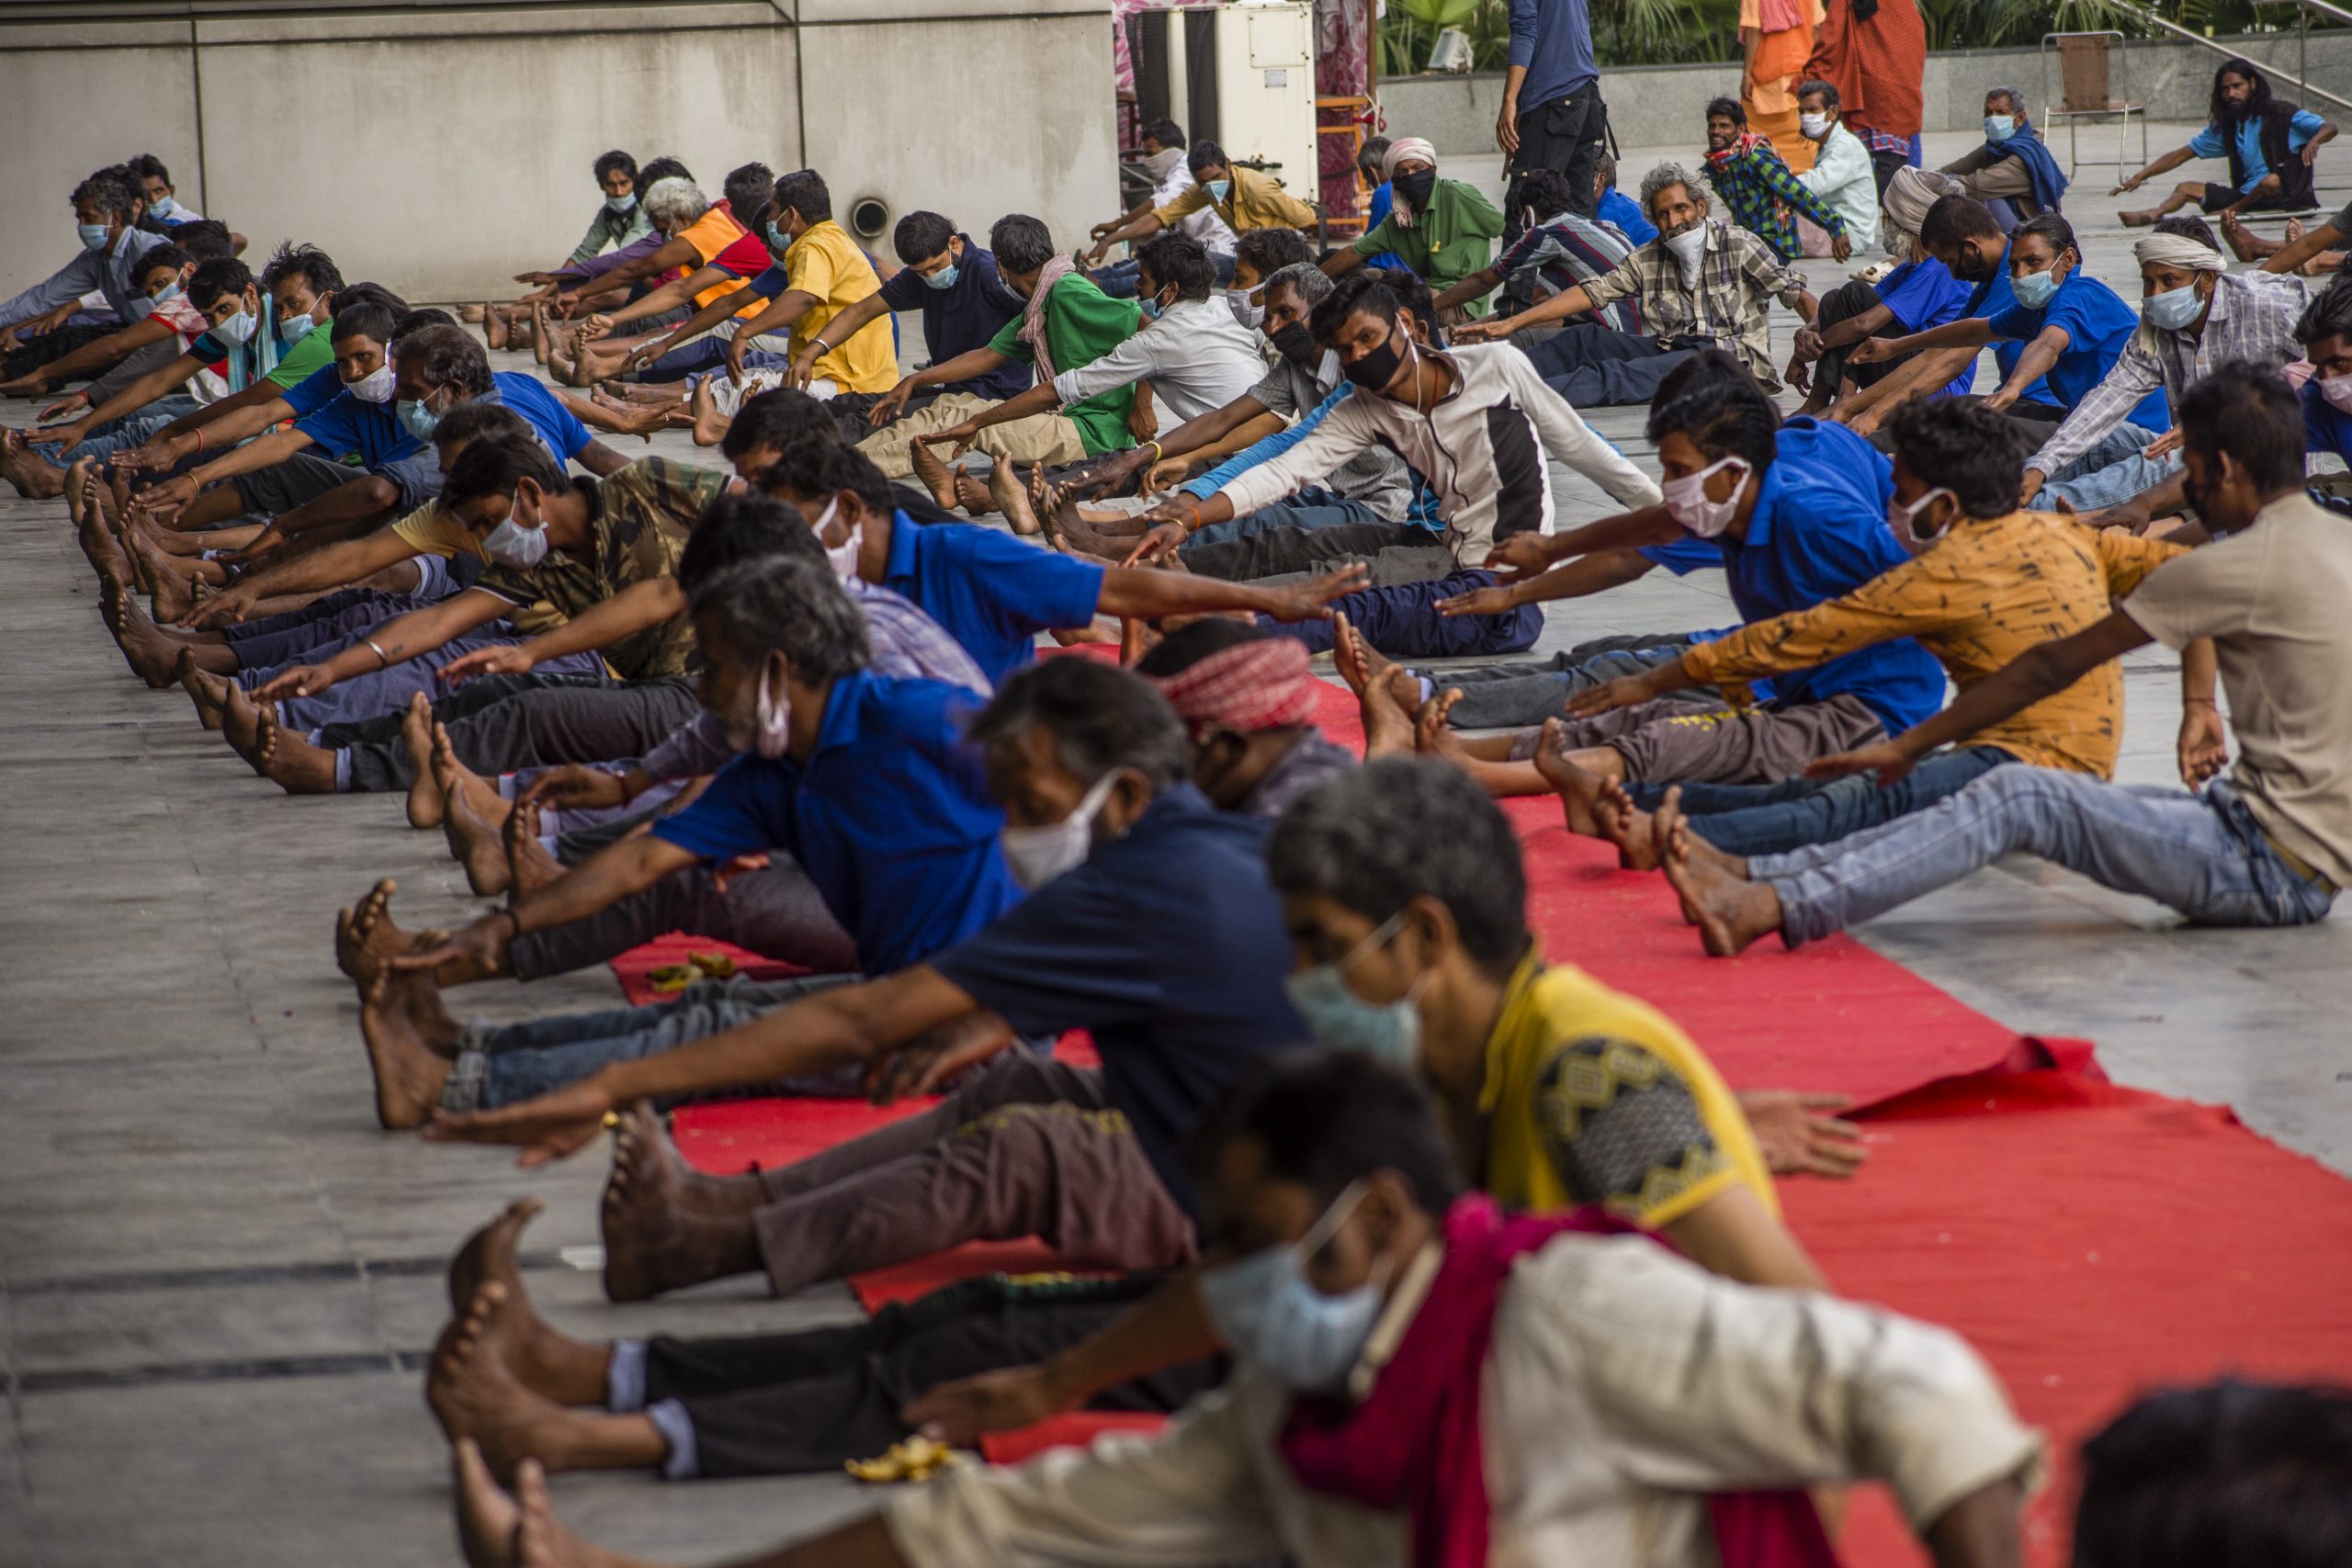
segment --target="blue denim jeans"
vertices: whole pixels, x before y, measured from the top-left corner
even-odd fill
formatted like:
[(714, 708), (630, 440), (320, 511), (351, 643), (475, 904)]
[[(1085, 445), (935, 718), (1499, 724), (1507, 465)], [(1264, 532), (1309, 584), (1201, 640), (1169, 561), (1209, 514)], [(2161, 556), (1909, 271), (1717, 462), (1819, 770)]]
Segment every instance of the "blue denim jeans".
[(2127, 423), (2111, 431), (2081, 457), (2051, 475), (2028, 506), (2030, 510), (2054, 510), (2062, 498), (2081, 513), (2116, 504), (2160, 483), (2179, 470), (2177, 453), (2154, 460), (2141, 456), (2142, 449), (2158, 438), (2158, 434)]
[[(452, 1111), (495, 1109), (526, 1100), (586, 1078), (609, 1064), (649, 1057), (732, 1029), (810, 994), (862, 978), (853, 973), (763, 983), (739, 976), (695, 985), (665, 1003), (561, 1015), (502, 1026), (473, 1020), (462, 1027), (456, 1066), (445, 1085), (440, 1104)], [(738, 1095), (791, 1094), (846, 1097), (860, 1094), (864, 1066), (854, 1066), (732, 1091)]]
[[(1826, 782), (1794, 777), (1765, 785), (1683, 784), (1680, 807), (1690, 817), (1690, 829), (1724, 852), (1745, 856), (1766, 856), (1830, 842), (1924, 809), (1953, 795), (1993, 768), (2017, 760), (1997, 747), (1983, 746), (1942, 752), (1926, 760), (1893, 786), (1881, 788), (1873, 775), (1859, 774)], [(1665, 785), (1628, 781), (1627, 793), (1642, 809), (1655, 810), (1665, 795)]]
[(2057, 769), (1999, 766), (1931, 807), (1831, 843), (1748, 860), (1749, 877), (1771, 884), (1781, 903), (1783, 942), (1789, 948), (1853, 925), (1952, 882), (2013, 849), (2038, 854), (2120, 891), (2154, 897), (2203, 925), (2267, 927), (2301, 925), (2324, 918), (2335, 892), (2290, 869), (2271, 847), (2248, 809), (2223, 780), (2193, 795), (2174, 787), (2116, 785)]
[[(1681, 656), (1692, 640), (1684, 634), (1658, 634), (1654, 636), (1594, 639), (1537, 662), (1492, 665), (1439, 671), (1418, 671), (1423, 701), (1446, 688), (1457, 688), (1464, 694), (1449, 715), (1449, 725), (1462, 728), (1538, 728), (1547, 718), (1563, 716), (1567, 699), (1588, 689), (1623, 676), (1637, 675)], [(1720, 702), (1715, 692), (1707, 688), (1697, 694), (1713, 705)]]
[(61, 466), (68, 467), (85, 457), (105, 457), (115, 452), (138, 446), (164, 426), (201, 406), (193, 396), (177, 392), (152, 401), (138, 411), (100, 425), (83, 440), (53, 459)]
[[(1365, 640), (1383, 653), (1404, 659), (1473, 657), (1521, 652), (1532, 646), (1544, 626), (1542, 605), (1532, 604), (1494, 615), (1447, 617), (1437, 612), (1438, 602), (1495, 584), (1495, 573), (1470, 570), (1439, 579), (1346, 593), (1329, 604), (1332, 611), (1346, 614)], [(1311, 653), (1329, 651), (1332, 645), (1331, 622), (1316, 620), (1281, 624), (1261, 615), (1258, 625), (1305, 643)]]
[(1182, 550), (1257, 536), (1279, 528), (1292, 527), (1308, 530), (1328, 526), (1358, 524), (1379, 524), (1386, 522), (1363, 502), (1315, 487), (1309, 487), (1242, 516), (1199, 529), (1185, 541)]
[(225, 628), (227, 641), (238, 655), (241, 669), (274, 667), (292, 662), (319, 649), (347, 647), (353, 635), (362, 635), (390, 617), (430, 607), (446, 595), (393, 594), (372, 589), (346, 589), (324, 597), (302, 608)]
[[(515, 645), (525, 640), (507, 621), (495, 621), (410, 660), (345, 680), (313, 696), (281, 699), (277, 709), (280, 723), (307, 736), (332, 724), (354, 722), (396, 713), (407, 705), (413, 694), (423, 693), (429, 700), (447, 694), (438, 680), (441, 669), (466, 653), (488, 647)], [(601, 676), (605, 669), (597, 653), (588, 651), (560, 656), (538, 664), (534, 674)], [(247, 664), (233, 679), (249, 692), (257, 689), (290, 665), (255, 667)], [(343, 639), (340, 645), (321, 645), (295, 662), (318, 662), (365, 639), (365, 628)]]

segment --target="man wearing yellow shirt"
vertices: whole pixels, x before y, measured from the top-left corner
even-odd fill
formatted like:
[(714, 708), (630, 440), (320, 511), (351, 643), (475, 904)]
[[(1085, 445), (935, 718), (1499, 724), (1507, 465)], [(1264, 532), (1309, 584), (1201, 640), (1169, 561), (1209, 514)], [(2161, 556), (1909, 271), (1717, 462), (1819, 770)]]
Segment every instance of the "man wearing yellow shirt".
[[(1295, 953), (1288, 998), (1321, 1044), (1362, 1052), (1418, 1074), (1433, 1089), (1463, 1169), (1505, 1208), (1543, 1211), (1596, 1203), (1665, 1237), (1708, 1270), (1747, 1283), (1818, 1290), (1823, 1280), (1781, 1222), (1765, 1156), (1742, 1104), (1691, 1041), (1663, 1013), (1568, 966), (1546, 965), (1525, 922), (1525, 879), (1518, 835), (1498, 807), (1464, 772), (1443, 762), (1399, 756), (1379, 760), (1317, 786), (1289, 807), (1268, 840), (1267, 860)], [(938, 1424), (953, 1441), (1035, 1421), (1133, 1378), (1217, 1348), (1189, 1270), (1095, 1336), (1032, 1367), (983, 1374), (933, 1390), (905, 1411), (910, 1425)], [(1747, 1101), (1773, 1125), (1776, 1166), (1844, 1175), (1860, 1157), (1851, 1128), (1808, 1115), (1807, 1097), (1763, 1093)]]
[[(1570, 701), (1572, 715), (1597, 713), (1698, 686), (1739, 684), (1820, 664), (1860, 647), (1914, 637), (1964, 692), (2042, 642), (2078, 632), (2100, 621), (2157, 566), (2184, 551), (2177, 544), (2084, 526), (2061, 514), (2019, 511), (2019, 477), (2025, 451), (2013, 423), (1992, 410), (1947, 400), (1905, 406), (1888, 423), (1895, 452), (1889, 525), (1917, 558), (1840, 597), (1692, 646), (1679, 660), (1595, 687)], [(1862, 775), (1755, 786), (1681, 785), (1678, 808), (1708, 842), (1733, 854), (1772, 854), (1828, 841), (1932, 806), (1993, 768), (2014, 761), (2111, 779), (2122, 729), (2123, 689), (2120, 667), (2111, 662), (1930, 758), (1892, 787)], [(1651, 815), (1667, 791), (1658, 782), (1618, 789), (1551, 755), (1543, 765), (1566, 799), (1570, 829), (1616, 840), (1629, 868), (1653, 869), (1658, 851)]]
[(825, 330), (838, 314), (877, 292), (882, 283), (872, 262), (833, 219), (829, 188), (815, 170), (802, 169), (779, 179), (761, 229), (780, 263), (752, 282), (751, 290), (773, 301), (736, 333), (724, 355), (729, 373), (740, 380), (749, 340), (790, 332), (790, 355), (796, 359), (813, 344), (819, 349), (807, 389), (820, 398), (843, 393), (877, 394), (890, 390), (898, 382), (898, 362), (889, 321), (877, 317), (834, 342)]
[(1313, 208), (1289, 194), (1272, 175), (1232, 164), (1224, 150), (1214, 141), (1196, 141), (1188, 152), (1188, 164), (1195, 183), (1167, 204), (1107, 232), (1087, 255), (1089, 265), (1100, 265), (1112, 246), (1125, 241), (1144, 239), (1204, 209), (1213, 211), (1238, 236), (1261, 229), (1285, 227), (1314, 231), (1318, 222)]

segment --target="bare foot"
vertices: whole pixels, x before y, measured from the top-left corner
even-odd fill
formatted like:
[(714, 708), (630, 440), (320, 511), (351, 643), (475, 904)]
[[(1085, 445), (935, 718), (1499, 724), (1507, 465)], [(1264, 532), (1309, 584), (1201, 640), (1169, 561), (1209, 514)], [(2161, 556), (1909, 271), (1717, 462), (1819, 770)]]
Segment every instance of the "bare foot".
[(2262, 253), (2251, 243), (2254, 238), (2236, 213), (2233, 212), (2224, 215), (2219, 222), (2222, 237), (2240, 262), (2256, 260)]
[(511, 1326), (509, 1369), (531, 1391), (563, 1405), (603, 1405), (608, 1393), (609, 1348), (577, 1341), (550, 1329), (533, 1309), (517, 1261), (520, 1233), (545, 1207), (537, 1198), (528, 1197), (515, 1201), (502, 1214), (472, 1234), (452, 1258), (447, 1278), (452, 1314), (462, 1314), (485, 1284), (495, 1280), (504, 1288)]
[(412, 828), (424, 830), (441, 826), (443, 816), (443, 792), (434, 773), (432, 764), (434, 722), (429, 700), (423, 692), (414, 693), (403, 713), (401, 729), (402, 742), (413, 767), (413, 778), (406, 797), (406, 817)]
[(0, 431), (0, 477), (13, 485), (19, 495), (28, 499), (52, 499), (63, 493), (65, 472), (40, 456), (17, 430)]
[(1453, 708), (1464, 695), (1458, 688), (1447, 688), (1440, 692), (1419, 705), (1414, 720), (1414, 750), (1421, 754), (1459, 761), (1462, 755), (1461, 749), (1448, 728), (1448, 718)]
[(510, 897), (522, 897), (565, 875), (566, 868), (541, 843), (539, 807), (534, 803), (511, 808), (503, 822), (501, 834), (506, 863)]
[[(655, 1568), (652, 1564), (594, 1546), (561, 1525), (555, 1517), (544, 1466), (535, 1461), (525, 1461), (517, 1471), (515, 1501), (522, 1514), (515, 1535), (516, 1568)], [(659, 1445), (666, 1456), (665, 1443)]]
[(217, 688), (228, 684), (215, 677), (209, 678), (215, 683), (208, 684), (207, 673), (198, 667), (194, 649), (183, 647), (174, 668), (174, 674), (193, 703), (201, 726), (208, 731), (220, 732), (224, 725), (225, 699)]
[(458, 311), (458, 319), (468, 324), (483, 324), (493, 307), (487, 303), (460, 305)]
[(445, 790), (443, 829), (454, 858), (464, 866), (471, 891), (485, 897), (507, 893), (511, 880), (503, 830), (513, 807), (499, 795), (495, 787), (458, 764)]
[(532, 309), (532, 332), (534, 358), (538, 365), (545, 366), (549, 363), (552, 336), (548, 313), (545, 302), (537, 302)]
[(1001, 460), (990, 467), (989, 491), (996, 508), (1003, 513), (1016, 533), (1025, 536), (1039, 534), (1041, 525), (1032, 507), (1028, 490), (1012, 463)]
[(673, 1151), (656, 1114), (642, 1103), (622, 1111), (614, 1144), (614, 1163), (601, 1201), (600, 1224), (605, 1248), (604, 1282), (606, 1298), (616, 1303), (646, 1300), (668, 1291), (757, 1269), (762, 1266), (746, 1209), (731, 1216), (716, 1214), (684, 1201), (692, 1173)]
[(570, 1456), (571, 1426), (579, 1419), (564, 1407), (527, 1389), (510, 1370), (514, 1321), (506, 1286), (494, 1279), (483, 1284), (465, 1312), (446, 1326), (434, 1350), (425, 1382), (425, 1401), (451, 1442), (470, 1438), (480, 1445), (484, 1461), (494, 1475), (511, 1477), (522, 1461), (532, 1458), (561, 1468)]
[(1692, 854), (1693, 834), (1680, 814), (1678, 790), (1660, 808), (1661, 821), (1671, 812), (1674, 819), (1665, 826), (1666, 847), (1661, 866), (1681, 899), (1687, 917), (1699, 928), (1705, 952), (1715, 957), (1735, 956), (1759, 937), (1781, 927), (1781, 912), (1779, 897), (1770, 886), (1746, 881), (1724, 869), (1721, 857)]
[[(410, 1130), (424, 1124), (439, 1102), (453, 1065), (416, 1027), (417, 1010), (438, 1010), (437, 990), (428, 974), (383, 966), (362, 987), (361, 1028), (375, 1082), (375, 1101), (379, 1125), (388, 1130)], [(454, 1044), (456, 1025), (449, 1024), (449, 1040)]]
[(417, 950), (425, 933), (402, 931), (389, 915), (389, 903), (399, 888), (396, 880), (387, 878), (377, 881), (356, 906), (339, 909), (335, 920), (335, 954), (339, 969), (364, 988), (385, 965), (385, 959)]
[(471, 1438), (458, 1438), (452, 1450), (452, 1488), (457, 1496), (457, 1523), (461, 1552), (469, 1568), (517, 1568), (521, 1549), (521, 1511), (514, 1499), (494, 1480), (478, 1445)]
[(915, 478), (928, 490), (936, 504), (945, 511), (958, 506), (958, 487), (956, 475), (929, 445), (919, 439), (909, 442), (910, 459)]
[(988, 485), (968, 471), (957, 470), (955, 475), (955, 488), (956, 502), (970, 516), (976, 519), (989, 515), (996, 510), (996, 502)]
[(2154, 225), (2159, 215), (2153, 209), (2120, 212), (2118, 216), (2120, 222), (2128, 227), (2142, 227)]
[(319, 747), (279, 723), (273, 705), (261, 708), (255, 743), (257, 770), (289, 794), (334, 794), (335, 780), (334, 752)]
[(118, 586), (102, 589), (101, 601), (111, 630), (130, 669), (152, 689), (162, 689), (175, 682), (178, 659), (187, 645), (163, 630), (128, 593)]
[(1562, 727), (1558, 719), (1546, 719), (1541, 732), (1533, 759), (1537, 771), (1563, 799), (1567, 830), (1583, 837), (1612, 837), (1603, 832), (1596, 808), (1604, 779), (1575, 763)]
[(1631, 871), (1655, 871), (1659, 865), (1650, 814), (1639, 810), (1618, 779), (1600, 778), (1598, 793), (1589, 808), (1601, 836), (1618, 848), (1620, 868)]
[(1339, 672), (1358, 696), (1367, 759), (1408, 753), (1413, 748), (1413, 714), (1419, 701), (1419, 682), (1409, 671), (1383, 657), (1357, 632), (1344, 612), (1334, 615), (1334, 661)]
[(194, 590), (171, 564), (175, 558), (156, 547), (143, 532), (134, 527), (129, 532), (128, 544), (130, 554), (143, 566), (150, 585), (152, 608), (156, 621), (175, 621), (194, 608)]
[(200, 671), (192, 678), (217, 694), (223, 707), (223, 735), (232, 749), (258, 773), (263, 772), (259, 749), (259, 737), (264, 706), (255, 704), (247, 692), (234, 681), (210, 676)]
[(486, 345), (493, 351), (503, 351), (510, 345), (510, 335), (507, 320), (503, 312), (487, 302), (481, 307)]

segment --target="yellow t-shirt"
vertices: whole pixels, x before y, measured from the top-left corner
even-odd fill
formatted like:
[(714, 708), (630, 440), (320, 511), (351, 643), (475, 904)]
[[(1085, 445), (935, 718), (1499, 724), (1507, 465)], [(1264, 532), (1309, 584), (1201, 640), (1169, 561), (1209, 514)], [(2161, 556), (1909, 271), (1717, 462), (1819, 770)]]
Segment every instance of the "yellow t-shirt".
[(1670, 1224), (1736, 1184), (1746, 1183), (1775, 1216), (1780, 1212), (1769, 1171), (1734, 1094), (1693, 1043), (1670, 1020), (1643, 1001), (1609, 988), (1571, 965), (1545, 967), (1532, 952), (1511, 978), (1488, 1049), (1480, 1108), (1487, 1122), (1483, 1188), (1507, 1208), (1543, 1211), (1597, 1203), (1648, 1229)]
[[(479, 539), (435, 498), (390, 525), (394, 536), (421, 554), (432, 554), (447, 559), (468, 555), (485, 562), (490, 560)], [(506, 617), (526, 636), (535, 636), (562, 623), (564, 617), (548, 603), (543, 600), (518, 607)]]
[[(792, 353), (797, 356), (841, 310), (876, 293), (881, 286), (873, 265), (837, 222), (828, 220), (813, 225), (793, 241), (784, 258), (788, 288), (811, 296), (815, 301), (797, 321), (792, 333)], [(814, 377), (831, 379), (843, 392), (878, 393), (891, 390), (899, 378), (888, 312), (883, 313), (820, 356), (813, 368)]]

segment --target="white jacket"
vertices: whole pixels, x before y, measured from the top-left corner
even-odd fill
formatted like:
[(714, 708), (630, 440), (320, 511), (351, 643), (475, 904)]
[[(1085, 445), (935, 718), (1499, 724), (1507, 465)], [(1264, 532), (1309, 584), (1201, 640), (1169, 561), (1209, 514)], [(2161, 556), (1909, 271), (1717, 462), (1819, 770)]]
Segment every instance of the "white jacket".
[(1657, 503), (1662, 497), (1657, 485), (1590, 429), (1515, 346), (1499, 344), (1464, 346), (1442, 356), (1459, 373), (1457, 388), (1428, 413), (1359, 388), (1335, 407), (1317, 429), (1287, 452), (1238, 477), (1221, 490), (1240, 517), (1309, 484), (1320, 482), (1342, 464), (1374, 443), (1387, 446), (1422, 475), (1437, 496), (1447, 544), (1459, 565), (1480, 568), (1497, 539), (1530, 530), (1549, 531), (1555, 515), (1545, 454), (1593, 481), (1628, 509)]

